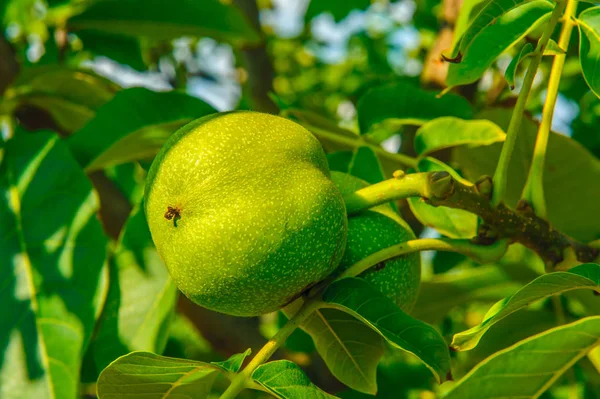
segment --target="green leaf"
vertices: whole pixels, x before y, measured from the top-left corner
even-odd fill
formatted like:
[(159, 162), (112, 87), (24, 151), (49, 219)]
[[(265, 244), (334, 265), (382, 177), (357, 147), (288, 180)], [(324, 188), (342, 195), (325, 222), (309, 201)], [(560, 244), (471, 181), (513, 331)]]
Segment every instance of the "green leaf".
[(475, 347), (485, 332), (500, 320), (538, 300), (568, 291), (588, 288), (600, 293), (600, 265), (594, 264), (584, 264), (575, 267), (565, 272), (556, 272), (542, 275), (511, 296), (497, 303), (488, 311), (482, 323), (468, 330), (455, 335), (451, 345), (456, 350), (469, 350)]
[(80, 164), (90, 171), (135, 160), (153, 157), (172, 133), (182, 126), (197, 118), (216, 112), (213, 108), (201, 100), (178, 92), (154, 92), (144, 88), (132, 88), (121, 91), (109, 102), (99, 109), (95, 118), (83, 128), (71, 136), (67, 142)]
[(469, 48), (484, 29), (498, 22), (498, 18), (529, 0), (491, 0), (485, 4), (485, 5), (475, 17), (463, 34), (460, 39), (459, 45), (457, 50), (462, 54), (465, 55)]
[[(446, 83), (450, 87), (472, 83), (481, 77), (499, 55), (523, 38), (526, 34), (548, 20), (554, 4), (545, 0), (535, 0), (525, 2), (505, 13), (503, 8), (499, 16), (495, 13), (487, 15), (486, 10), (482, 10), (471, 26), (477, 25), (466, 32), (460, 46), (462, 57), (459, 63), (450, 63)], [(495, 0), (489, 3), (488, 7), (498, 7), (501, 3), (514, 4), (514, 0)], [(478, 17), (482, 15), (483, 21)]]
[(78, 388), (81, 362), (94, 327), (103, 305), (108, 284), (106, 263), (107, 253), (107, 241), (96, 215), (99, 208), (99, 201), (89, 181), (58, 136), (47, 132), (28, 133), (17, 130), (14, 137), (7, 142), (0, 170), (0, 286), (0, 302), (3, 308), (0, 314), (0, 389), (3, 399), (38, 398), (50, 397), (72, 399), (79, 397)]
[(512, 91), (515, 87), (516, 74), (518, 66), (523, 59), (530, 54), (532, 54), (534, 50), (532, 43), (526, 43), (519, 52), (519, 54), (512, 59), (505, 72), (505, 77)]
[(347, 312), (353, 316), (358, 318), (380, 334), (392, 345), (415, 355), (433, 372), (439, 382), (451, 379), (450, 364), (450, 358), (448, 347), (443, 338), (433, 327), (406, 314), (392, 301), (387, 298), (369, 283), (362, 279), (356, 278), (344, 278), (333, 282), (325, 291), (323, 295), (323, 300), (327, 306)]
[(4, 112), (11, 113), (22, 107), (36, 107), (48, 112), (59, 128), (67, 132), (72, 132), (84, 126), (95, 114), (98, 109), (112, 98), (118, 90), (118, 86), (89, 71), (57, 66), (44, 66), (25, 69), (11, 87), (6, 91), (4, 101), (0, 103), (0, 113)]
[(219, 368), (212, 364), (184, 359), (169, 358), (146, 352), (134, 352), (118, 358), (101, 372), (97, 385), (98, 399), (119, 398), (151, 399), (155, 398), (172, 399), (179, 398), (206, 399), (219, 372)]
[[(437, 275), (427, 281), (422, 282), (419, 296), (411, 315), (430, 323), (438, 323), (454, 308), (468, 303), (477, 302), (492, 303), (515, 293), (521, 288), (522, 284), (511, 277), (510, 269), (496, 265), (486, 265), (453, 273)], [(519, 265), (522, 272), (524, 267)]]
[(83, 43), (83, 50), (88, 51), (95, 55), (105, 56), (118, 62), (129, 66), (139, 71), (145, 71), (147, 68), (142, 56), (142, 49), (140, 41), (136, 38), (112, 34), (108, 32), (101, 32), (93, 30), (83, 30), (77, 32), (77, 35)]
[(600, 6), (588, 8), (580, 14), (576, 20), (579, 30), (580, 43), (579, 48), (581, 68), (585, 81), (596, 96), (600, 97), (600, 75), (597, 71), (600, 65)]
[(345, 18), (352, 10), (365, 10), (370, 6), (371, 2), (370, 0), (331, 0), (327, 1), (317, 0), (311, 0), (305, 15), (305, 20), (308, 22), (318, 15), (324, 13), (330, 13), (336, 22), (338, 22)]
[(89, 29), (114, 34), (138, 37), (146, 37), (158, 40), (169, 40), (184, 36), (192, 36), (197, 37), (208, 36), (225, 41), (237, 46), (256, 44), (260, 42), (260, 35), (250, 24), (240, 10), (233, 6), (225, 4), (217, 0), (204, 0), (200, 2), (181, 0), (171, 0), (167, 5), (161, 0), (103, 0), (94, 3), (82, 13), (71, 18), (68, 22), (69, 27), (76, 31), (80, 29)]
[(372, 88), (359, 98), (357, 108), (359, 125), (361, 133), (367, 133), (378, 124), (384, 122), (395, 127), (406, 125), (420, 125), (430, 120), (443, 116), (453, 116), (464, 119), (470, 119), (472, 115), (472, 108), (466, 99), (451, 93), (438, 98), (435, 93), (426, 91), (406, 82), (400, 81)]
[[(415, 216), (423, 225), (435, 228), (441, 233), (449, 237), (456, 238), (471, 238), (476, 235), (477, 225), (477, 216), (469, 212), (463, 210), (444, 207), (435, 207), (426, 203), (419, 198), (408, 198), (408, 203)], [(454, 170), (440, 161), (428, 157), (420, 160), (419, 159), (418, 168), (420, 172), (443, 171), (447, 171), (452, 175), (459, 178), (460, 181), (465, 181)]]
[(239, 354), (235, 354), (231, 356), (231, 357), (224, 361), (216, 362), (210, 362), (214, 365), (217, 366), (226, 372), (231, 373), (237, 373), (240, 369), (243, 363), (247, 356), (248, 356), (252, 353), (251, 349), (248, 349), (244, 352)]
[(333, 309), (318, 309), (302, 324), (302, 328), (313, 338), (317, 351), (324, 361), (333, 375), (344, 384), (357, 391), (372, 394), (377, 393), (376, 372), (377, 366), (384, 352), (384, 343), (382, 338), (370, 328), (355, 318), (341, 311)]
[(138, 205), (133, 211), (125, 226), (114, 254), (111, 267), (111, 282), (104, 310), (97, 329), (93, 347), (94, 358), (97, 369), (101, 370), (118, 357), (133, 351), (146, 351), (161, 353), (165, 345), (176, 302), (178, 292), (174, 283), (170, 278), (166, 268), (154, 246), (147, 224), (142, 205)]
[(567, 370), (590, 351), (597, 346), (600, 341), (600, 316), (595, 316), (582, 319), (573, 323), (561, 326), (531, 337), (493, 355), (481, 363), (457, 383), (443, 399), (460, 399), (469, 397), (485, 399), (502, 397), (509, 398), (537, 398), (546, 390)]
[(455, 24), (453, 35), (453, 39), (451, 48), (453, 49), (453, 54), (456, 55), (460, 43), (465, 33), (481, 10), (483, 6), (486, 5), (484, 0), (464, 0), (459, 10), (458, 17)]
[(336, 397), (325, 392), (320, 389), (312, 383), (299, 366), (292, 362), (287, 360), (279, 360), (266, 363), (261, 365), (252, 373), (251, 378), (269, 392), (278, 398), (283, 399), (303, 398), (318, 399), (331, 399)]
[(363, 146), (357, 148), (354, 152), (349, 166), (348, 173), (364, 180), (371, 184), (377, 183), (383, 181), (385, 178), (381, 165), (374, 151), (368, 147)]
[(471, 147), (485, 146), (497, 142), (503, 142), (506, 135), (497, 125), (490, 121), (486, 120), (464, 120), (453, 117), (441, 117), (426, 123), (417, 130), (414, 141), (415, 151), (421, 156), (426, 155), (439, 150), (462, 145), (467, 145)]
[[(600, 181), (600, 161), (579, 143), (563, 135), (551, 133), (549, 139), (544, 172), (544, 189), (549, 220), (555, 228), (583, 242), (588, 242), (600, 237), (600, 210), (597, 199), (600, 198), (600, 185), (595, 183)], [(524, 117), (509, 164), (507, 188), (505, 198), (507, 205), (514, 208), (520, 198), (530, 166), (538, 129), (537, 124)], [(461, 147), (453, 149), (452, 160), (470, 181), (474, 181), (484, 175), (493, 176), (501, 149), (501, 144), (497, 143), (489, 146), (472, 149)], [(488, 119), (498, 124), (502, 128), (506, 130), (513, 110), (496, 108), (484, 111), (478, 117)], [(575, 204), (570, 207), (564, 204)]]

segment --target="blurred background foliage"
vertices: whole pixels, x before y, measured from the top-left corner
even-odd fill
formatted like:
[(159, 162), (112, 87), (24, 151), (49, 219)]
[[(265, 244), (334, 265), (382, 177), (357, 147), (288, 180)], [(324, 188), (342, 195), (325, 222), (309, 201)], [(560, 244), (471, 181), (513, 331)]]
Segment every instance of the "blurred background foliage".
[[(3, 34), (0, 38), (0, 121), (5, 139), (15, 130), (51, 130), (66, 138), (83, 129), (107, 135), (130, 123), (130, 130), (142, 129), (148, 122), (141, 120), (178, 101), (175, 95), (154, 108), (140, 108), (140, 115), (103, 113), (103, 107), (134, 104), (145, 94), (124, 89), (141, 86), (154, 92), (175, 91), (205, 100), (206, 114), (211, 110), (251, 109), (286, 114), (318, 129), (347, 134), (359, 133), (358, 99), (372, 87), (395, 82), (437, 91), (444, 88), (448, 64), (441, 61), (441, 54), (450, 55), (461, 7), (462, 0), (231, 0), (170, 0), (0, 0), (0, 18)], [(481, 266), (459, 254), (423, 253), (423, 287), (413, 316), (438, 326), (449, 342), (454, 334), (480, 323), (491, 304), (511, 294), (544, 271), (540, 260), (518, 244), (497, 264)], [(81, 372), (84, 396), (94, 397), (94, 384), (99, 373), (114, 357), (134, 349), (153, 350), (171, 356), (210, 361), (252, 348), (255, 352), (286, 320), (276, 313), (257, 319), (237, 319), (201, 309), (179, 295), (176, 314), (167, 313), (155, 324), (156, 339), (150, 344), (140, 344), (135, 333), (122, 339), (124, 347), (108, 354), (103, 346), (103, 334), (96, 334), (87, 351)], [(125, 162), (105, 163), (92, 157), (82, 162), (100, 198), (100, 220), (118, 255), (109, 272), (123, 281), (144, 281), (136, 296), (126, 288), (111, 286), (103, 316), (104, 325), (126, 316), (119, 312), (124, 303), (139, 304), (139, 297), (174, 288), (165, 288), (163, 268), (154, 268), (151, 254), (140, 261), (145, 273), (128, 270), (127, 253), (152, 246), (132, 212), (142, 199), (144, 175), (151, 159), (133, 162), (121, 153)], [(577, 52), (577, 34), (572, 37), (552, 129), (573, 138), (595, 155), (600, 157), (600, 100), (589, 90), (581, 76)], [(485, 336), (477, 350), (453, 354), (455, 379), (460, 378), (485, 357), (556, 324), (555, 311), (550, 300), (514, 314)], [(435, 398), (439, 388), (427, 368), (407, 355), (389, 349), (378, 369), (379, 398)], [(523, 71), (517, 73), (516, 90), (511, 90), (503, 74), (518, 50), (512, 49), (502, 55), (478, 81), (454, 90), (468, 100), (476, 115), (488, 108), (513, 108)], [(291, 359), (302, 366), (315, 384), (344, 398), (356, 398), (368, 396), (348, 389), (330, 375), (308, 335), (298, 330), (275, 357)], [(600, 380), (592, 357), (582, 360), (541, 397), (545, 398), (600, 398)], [(384, 124), (368, 131), (369, 144), (381, 144), (388, 152), (414, 155), (412, 139), (417, 128), (409, 124)], [(590, 291), (563, 297), (566, 322), (600, 311)], [(527, 110), (532, 120), (539, 120), (550, 62), (546, 60), (538, 73)], [(333, 169), (348, 171), (352, 155), (324, 140)], [(168, 133), (191, 118), (200, 105), (187, 103), (190, 108), (176, 107)], [(416, 220), (406, 202), (397, 205), (416, 232), (424, 237), (437, 234)], [(377, 165), (377, 176), (367, 167), (354, 173), (374, 183), (396, 168), (382, 160), (383, 173)], [(438, 158), (451, 163), (460, 155), (441, 151)], [(533, 42), (541, 33), (534, 28), (521, 42)], [(482, 1), (464, 0), (475, 13), (481, 7)], [(130, 231), (139, 232), (128, 237), (122, 228), (129, 217)], [(80, 145), (75, 137), (66, 141), (72, 149)], [(253, 391), (243, 391), (243, 398), (261, 396)], [(222, 391), (224, 380), (213, 389)], [(592, 6), (581, 2), (580, 9)]]

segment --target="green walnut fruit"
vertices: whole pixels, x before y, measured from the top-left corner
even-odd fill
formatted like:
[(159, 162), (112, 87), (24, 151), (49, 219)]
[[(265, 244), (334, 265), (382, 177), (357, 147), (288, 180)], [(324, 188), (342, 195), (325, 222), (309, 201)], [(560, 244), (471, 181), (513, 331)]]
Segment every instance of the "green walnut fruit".
[(147, 178), (145, 196), (145, 211), (154, 243), (178, 288), (189, 298), (201, 306), (230, 315), (253, 316), (277, 310), (297, 297), (303, 290), (330, 275), (342, 258), (347, 232), (347, 221), (344, 203), (339, 191), (331, 180), (324, 151), (315, 137), (300, 125), (281, 117), (255, 112), (230, 112), (201, 118), (181, 128), (166, 142), (153, 162)]
[[(358, 261), (380, 250), (415, 238), (414, 234), (408, 225), (394, 210), (389, 204), (384, 204), (352, 216), (348, 217), (348, 234), (346, 248), (342, 261), (334, 273), (340, 273)], [(390, 260), (375, 266), (362, 273), (361, 277), (375, 285), (384, 295), (393, 300), (406, 312), (410, 312), (415, 304), (419, 291), (421, 270), (420, 257), (419, 253), (413, 253)], [(352, 193), (368, 185), (368, 183), (358, 178), (348, 174), (332, 171), (331, 175), (333, 180), (344, 196)]]

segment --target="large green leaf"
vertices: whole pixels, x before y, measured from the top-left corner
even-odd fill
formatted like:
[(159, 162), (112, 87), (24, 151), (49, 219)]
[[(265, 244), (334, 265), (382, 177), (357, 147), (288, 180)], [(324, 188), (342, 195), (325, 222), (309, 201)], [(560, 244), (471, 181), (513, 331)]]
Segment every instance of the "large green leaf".
[(283, 399), (297, 399), (301, 398), (320, 399), (332, 399), (337, 397), (328, 394), (320, 389), (311, 382), (299, 366), (292, 362), (287, 360), (279, 360), (266, 363), (258, 367), (252, 374), (251, 378), (261, 386), (278, 398)]
[(579, 33), (580, 43), (579, 48), (581, 68), (584, 77), (591, 90), (600, 98), (600, 73), (597, 72), (600, 65), (600, 6), (585, 9), (577, 18), (577, 24), (579, 28)]
[(121, 357), (109, 365), (100, 375), (97, 386), (98, 399), (119, 398), (152, 399), (158, 398), (167, 399), (183, 398), (198, 399), (206, 399), (219, 372), (220, 368), (213, 364), (190, 360), (165, 357), (145, 352), (134, 352)]
[(124, 228), (112, 260), (110, 286), (104, 310), (98, 327), (93, 345), (94, 358), (97, 370), (101, 370), (118, 357), (133, 351), (146, 351), (161, 353), (164, 348), (177, 297), (177, 290), (155, 248), (146, 221), (142, 206), (136, 206)]
[(363, 10), (369, 7), (371, 0), (330, 0), (326, 1), (318, 0), (311, 0), (307, 9), (305, 17), (307, 22), (314, 18), (316, 16), (323, 13), (329, 13), (333, 16), (335, 21), (338, 22), (345, 18), (352, 10)]
[[(408, 203), (415, 216), (423, 225), (435, 228), (441, 233), (449, 237), (456, 238), (471, 238), (476, 235), (477, 223), (477, 216), (469, 212), (463, 210), (444, 207), (435, 207), (425, 203), (421, 198), (408, 198)], [(458, 178), (457, 173), (448, 166), (432, 158), (422, 158), (417, 165), (420, 172), (447, 171)]]
[(60, 128), (67, 132), (72, 132), (84, 126), (95, 114), (98, 109), (112, 98), (118, 89), (116, 85), (89, 71), (57, 66), (42, 66), (25, 69), (11, 87), (6, 91), (4, 101), (0, 102), (0, 112), (13, 112), (22, 107), (33, 106), (48, 112)]
[(546, 390), (568, 369), (600, 343), (600, 315), (583, 319), (576, 322), (555, 328), (531, 337), (495, 354), (481, 363), (457, 383), (444, 399), (479, 398), (483, 399), (500, 398), (537, 398)]
[(219, 40), (227, 41), (235, 45), (257, 44), (260, 40), (260, 36), (247, 20), (240, 10), (233, 6), (225, 4), (217, 0), (204, 0), (200, 2), (189, 0), (172, 0), (166, 3), (162, 0), (103, 0), (92, 3), (83, 13), (71, 18), (68, 23), (72, 30), (89, 29), (116, 34), (138, 37), (146, 37), (159, 40), (166, 40), (173, 39), (183, 36), (209, 36)]
[(333, 282), (325, 291), (323, 295), (323, 300), (327, 306), (347, 312), (353, 316), (358, 318), (379, 333), (391, 344), (416, 356), (431, 369), (439, 382), (451, 379), (449, 349), (443, 338), (433, 327), (406, 314), (392, 301), (379, 292), (374, 286), (362, 279), (356, 278), (344, 278)]
[(408, 124), (413, 125), (420, 125), (432, 119), (444, 116), (453, 116), (464, 119), (470, 119), (472, 115), (472, 110), (467, 100), (462, 97), (451, 93), (438, 98), (435, 93), (425, 91), (407, 82), (400, 81), (372, 88), (359, 98), (357, 108), (359, 125), (361, 133), (367, 133), (378, 124), (384, 122), (395, 127)]
[(0, 390), (2, 398), (78, 398), (80, 367), (84, 352), (105, 299), (108, 280), (106, 272), (107, 242), (96, 215), (100, 204), (90, 183), (58, 136), (43, 131), (32, 135), (18, 130), (15, 135), (6, 145), (0, 171), (0, 282), (0, 302), (3, 308), (0, 314)]
[[(595, 183), (600, 181), (600, 161), (579, 143), (566, 136), (550, 133), (544, 172), (544, 186), (549, 222), (559, 230), (582, 241), (587, 242), (600, 237), (600, 225), (597, 221), (600, 217), (600, 210), (597, 199), (600, 198), (600, 185)], [(534, 122), (525, 118), (522, 123), (509, 166), (507, 187), (505, 200), (509, 206), (515, 207), (521, 195), (530, 166), (538, 128)], [(469, 180), (473, 181), (484, 175), (493, 176), (501, 149), (501, 143), (473, 149), (462, 147), (453, 148), (453, 160)], [(491, 109), (482, 113), (478, 117), (490, 119), (505, 130), (508, 125), (513, 110), (507, 109)]]
[(471, 147), (476, 147), (504, 141), (506, 134), (497, 125), (490, 121), (486, 120), (464, 120), (453, 117), (441, 117), (426, 123), (417, 130), (414, 141), (415, 151), (422, 156), (443, 149), (464, 145)]
[(71, 136), (67, 141), (77, 160), (89, 171), (135, 160), (153, 157), (171, 134), (180, 127), (197, 118), (216, 112), (213, 108), (201, 100), (178, 92), (154, 92), (144, 88), (132, 88), (121, 91), (109, 102), (99, 109), (95, 118), (83, 128)]
[[(534, 0), (525, 2), (498, 17), (491, 15), (484, 14), (485, 10), (478, 14), (485, 17), (485, 26), (478, 26), (473, 31), (473, 37), (471, 37), (470, 28), (465, 34), (467, 46), (461, 41), (460, 48), (464, 48), (460, 62), (450, 64), (446, 81), (448, 86), (464, 85), (474, 82), (481, 77), (499, 55), (525, 36), (529, 32), (548, 20), (554, 4), (545, 0)], [(489, 3), (492, 7), (505, 3), (514, 3), (514, 0), (495, 0)], [(477, 17), (472, 26), (479, 23)]]
[(377, 365), (384, 353), (384, 343), (382, 338), (370, 328), (349, 314), (333, 309), (318, 309), (302, 324), (302, 328), (313, 338), (317, 351), (335, 377), (343, 383), (357, 391), (372, 394), (377, 393), (376, 373)]
[(112, 33), (92, 30), (77, 31), (77, 35), (83, 43), (83, 50), (88, 51), (94, 55), (104, 56), (112, 59), (118, 62), (129, 66), (139, 71), (147, 70), (147, 67), (143, 59), (141, 43), (137, 38), (111, 34)]
[(482, 323), (468, 330), (455, 335), (451, 345), (455, 350), (469, 350), (475, 347), (483, 335), (496, 323), (511, 314), (538, 300), (568, 291), (580, 289), (591, 289), (600, 293), (600, 266), (596, 264), (584, 264), (573, 268), (566, 272), (556, 272), (543, 275), (531, 282), (514, 294), (495, 304), (487, 313)]

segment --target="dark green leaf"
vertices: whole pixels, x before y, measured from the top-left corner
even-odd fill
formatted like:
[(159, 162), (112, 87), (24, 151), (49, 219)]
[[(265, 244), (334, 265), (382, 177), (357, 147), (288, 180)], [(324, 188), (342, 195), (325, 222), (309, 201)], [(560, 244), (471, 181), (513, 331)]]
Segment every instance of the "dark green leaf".
[(287, 360), (279, 360), (266, 363), (258, 367), (252, 374), (252, 379), (278, 398), (283, 399), (307, 398), (314, 399), (331, 399), (336, 397), (328, 394), (320, 389), (311, 382), (299, 366), (292, 362)]
[(452, 347), (457, 350), (469, 350), (475, 347), (483, 335), (498, 321), (538, 300), (568, 291), (580, 289), (591, 289), (600, 293), (600, 266), (596, 264), (583, 264), (575, 267), (566, 272), (556, 272), (542, 275), (511, 296), (495, 304), (487, 313), (482, 323), (468, 330), (455, 335), (452, 342)]
[(384, 344), (382, 338), (374, 331), (350, 315), (334, 309), (319, 309), (303, 323), (302, 327), (313, 339), (317, 350), (334, 376), (346, 385), (357, 391), (373, 394), (377, 393), (376, 372), (377, 365), (384, 352)]
[(217, 0), (204, 0), (200, 2), (184, 0), (172, 0), (167, 3), (161, 0), (101, 0), (93, 3), (82, 13), (70, 19), (68, 23), (73, 30), (88, 29), (115, 34), (137, 37), (146, 37), (159, 40), (166, 40), (173, 39), (183, 36), (193, 36), (197, 37), (208, 36), (237, 45), (256, 44), (261, 40), (258, 33), (250, 24), (240, 10), (233, 6), (225, 4)]
[(358, 148), (353, 152), (353, 156), (349, 166), (348, 174), (349, 173), (364, 180), (371, 184), (377, 183), (385, 179), (383, 171), (375, 152), (371, 148), (362, 146)]
[(333, 16), (335, 21), (338, 22), (345, 18), (352, 10), (365, 10), (371, 4), (371, 0), (330, 0), (326, 1), (320, 0), (311, 0), (306, 13), (305, 18), (307, 22), (314, 18), (316, 16), (323, 13), (329, 13)]
[[(600, 161), (577, 142), (563, 135), (551, 133), (549, 139), (544, 172), (544, 191), (547, 204), (548, 218), (552, 225), (561, 231), (586, 243), (600, 237), (600, 210), (597, 199), (600, 198), (600, 185), (594, 183), (600, 181)], [(521, 195), (530, 166), (538, 128), (533, 121), (524, 117), (509, 164), (507, 189), (505, 199), (508, 206), (515, 207)], [(474, 181), (485, 175), (493, 176), (501, 149), (501, 143), (473, 149), (462, 147), (453, 148), (453, 160), (469, 180)], [(478, 116), (491, 120), (505, 130), (508, 125), (513, 110), (507, 109), (490, 109)]]
[(93, 345), (94, 357), (97, 369), (101, 370), (118, 357), (133, 351), (140, 350), (161, 353), (166, 343), (169, 326), (172, 318), (177, 296), (177, 288), (168, 273), (153, 244), (142, 206), (136, 207), (128, 219), (121, 236), (112, 261), (109, 292)]
[(145, 352), (134, 352), (119, 358), (102, 371), (98, 380), (97, 391), (99, 399), (118, 398), (152, 399), (157, 398), (167, 399), (173, 398), (205, 399), (210, 391), (214, 381), (220, 370), (217, 366), (203, 362), (165, 357)]
[[(419, 198), (409, 198), (408, 203), (415, 216), (423, 225), (436, 228), (441, 233), (449, 237), (456, 238), (471, 238), (476, 235), (477, 223), (477, 216), (469, 212), (463, 210), (444, 207), (435, 207), (427, 204)], [(463, 180), (452, 168), (435, 159), (427, 157), (419, 161), (418, 168), (419, 172), (443, 171), (447, 171), (459, 180)]]
[(139, 71), (148, 69), (142, 57), (142, 50), (140, 42), (137, 38), (111, 34), (110, 32), (103, 32), (92, 30), (83, 30), (77, 32), (77, 36), (83, 41), (83, 50), (88, 51), (95, 55), (105, 56), (118, 62), (129, 66)]
[(4, 102), (0, 103), (0, 110), (8, 113), (13, 112), (21, 107), (31, 106), (39, 108), (49, 113), (60, 129), (66, 132), (72, 132), (84, 126), (95, 114), (98, 109), (112, 98), (119, 88), (115, 85), (89, 71), (56, 66), (44, 66), (27, 69), (22, 72), (17, 80), (6, 92)]
[[(545, 0), (534, 0), (523, 3), (498, 17), (493, 15), (485, 16), (486, 25), (474, 30), (474, 37), (467, 36), (466, 45), (461, 40), (462, 56), (462, 60), (457, 63), (450, 63), (446, 83), (450, 87), (472, 83), (481, 77), (499, 55), (525, 36), (529, 32), (548, 20), (554, 4)], [(489, 3), (491, 7), (503, 3), (515, 3), (511, 0), (495, 0)], [(481, 15), (486, 11), (482, 10)], [(477, 23), (476, 19), (473, 24)]]
[(600, 316), (585, 318), (576, 322), (555, 328), (531, 337), (495, 354), (481, 363), (457, 383), (443, 399), (461, 399), (469, 397), (487, 399), (502, 397), (507, 398), (537, 398), (557, 380), (563, 373), (600, 343)]
[(447, 345), (442, 337), (433, 327), (406, 314), (392, 301), (383, 295), (374, 287), (363, 279), (355, 278), (345, 278), (334, 282), (324, 291), (323, 300), (328, 306), (347, 312), (353, 316), (358, 318), (383, 336), (388, 342), (397, 347), (413, 354), (432, 370), (438, 381), (444, 381), (451, 378), (450, 367), (450, 358)]
[(597, 71), (600, 66), (600, 6), (585, 9), (577, 18), (577, 23), (579, 28), (580, 38), (580, 47), (579, 47), (581, 67), (583, 75), (590, 89), (600, 98), (600, 75)]
[(531, 54), (534, 50), (532, 43), (526, 43), (519, 52), (519, 54), (512, 59), (505, 72), (505, 78), (510, 86), (511, 90), (515, 88), (515, 82), (517, 69), (520, 63), (527, 55)]
[(345, 173), (348, 173), (349, 168), (352, 160), (354, 156), (354, 151), (338, 151), (327, 154), (328, 163), (330, 171), (337, 171)]
[(96, 117), (82, 129), (70, 137), (67, 141), (77, 160), (89, 171), (100, 169), (109, 166), (154, 156), (172, 133), (182, 126), (195, 119), (216, 112), (213, 108), (201, 100), (178, 92), (155, 92), (142, 88), (132, 88), (121, 91), (109, 102), (99, 109)]
[(240, 369), (243, 363), (247, 356), (251, 355), (251, 349), (248, 349), (244, 352), (239, 354), (235, 354), (231, 356), (231, 357), (224, 361), (218, 362), (211, 362), (212, 364), (217, 366), (226, 372), (231, 373), (237, 373)]
[(500, 142), (504, 141), (506, 134), (497, 125), (490, 121), (486, 120), (464, 120), (453, 117), (441, 117), (426, 123), (417, 130), (414, 141), (415, 151), (422, 156), (442, 149), (465, 145), (472, 147), (485, 146), (496, 142)]
[(72, 399), (79, 397), (78, 389), (81, 361), (104, 301), (108, 282), (106, 270), (107, 242), (96, 215), (100, 205), (89, 181), (58, 136), (45, 132), (30, 134), (18, 130), (13, 138), (7, 142), (0, 170), (0, 286), (0, 302), (3, 308), (0, 314), (0, 389), (3, 399), (58, 397)]
[(453, 116), (464, 119), (470, 119), (472, 115), (472, 110), (467, 100), (455, 94), (447, 94), (438, 99), (435, 93), (425, 91), (407, 82), (400, 81), (370, 89), (359, 99), (357, 107), (359, 124), (361, 133), (367, 133), (376, 125), (383, 122), (396, 126), (407, 125), (420, 125), (429, 120), (444, 116)]

